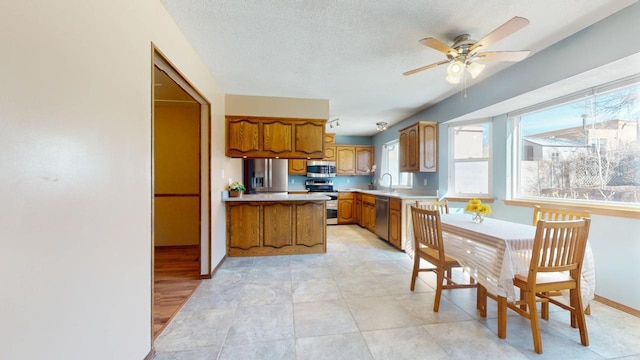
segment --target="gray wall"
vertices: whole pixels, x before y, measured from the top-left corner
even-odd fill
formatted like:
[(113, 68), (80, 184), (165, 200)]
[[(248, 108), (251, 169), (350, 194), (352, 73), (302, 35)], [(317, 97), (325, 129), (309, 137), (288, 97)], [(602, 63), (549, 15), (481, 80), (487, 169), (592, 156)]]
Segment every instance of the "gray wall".
[[(373, 143), (376, 148), (376, 162), (379, 167), (381, 145), (398, 137), (398, 130), (422, 120), (446, 122), (518, 96), (525, 97), (533, 91), (618, 60), (640, 53), (640, 3), (636, 3), (546, 49), (467, 89), (467, 98), (462, 101), (459, 93), (452, 96), (408, 118), (373, 137)], [(590, 241), (594, 254), (597, 278), (596, 294), (636, 309), (640, 309), (640, 288), (627, 286), (637, 283), (636, 274), (640, 272), (640, 220), (593, 215)], [(493, 217), (525, 223), (531, 223), (532, 208), (508, 206), (503, 203), (508, 191), (508, 170), (510, 131), (506, 114), (493, 116), (493, 194), (498, 200), (493, 204)], [(439, 125), (438, 174), (415, 174), (414, 183), (419, 188), (423, 183), (423, 179), (427, 179), (427, 188), (438, 189), (440, 194), (447, 194), (447, 173), (448, 149), (447, 125)], [(532, 98), (530, 106), (536, 102)]]

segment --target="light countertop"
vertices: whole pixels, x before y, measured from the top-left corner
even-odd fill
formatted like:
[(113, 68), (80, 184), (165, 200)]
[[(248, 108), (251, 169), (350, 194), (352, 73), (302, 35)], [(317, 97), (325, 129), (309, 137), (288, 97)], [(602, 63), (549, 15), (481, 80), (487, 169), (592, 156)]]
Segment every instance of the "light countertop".
[(321, 201), (330, 200), (330, 197), (322, 195), (312, 194), (245, 194), (241, 197), (227, 197), (223, 196), (223, 201), (227, 202), (240, 202), (263, 201)]
[(392, 193), (388, 190), (368, 190), (353, 188), (346, 188), (344, 189), (337, 189), (338, 192), (359, 192), (365, 194), (398, 198), (403, 199), (412, 199), (433, 198), (437, 198), (437, 190), (407, 190), (403, 189), (399, 190), (394, 190)]

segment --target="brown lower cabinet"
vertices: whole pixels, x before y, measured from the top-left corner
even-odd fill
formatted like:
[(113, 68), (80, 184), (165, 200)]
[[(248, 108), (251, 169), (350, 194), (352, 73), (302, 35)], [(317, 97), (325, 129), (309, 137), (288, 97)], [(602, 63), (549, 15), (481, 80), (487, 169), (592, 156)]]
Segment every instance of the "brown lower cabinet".
[(338, 192), (338, 224), (353, 224), (355, 221), (355, 194), (348, 192)]
[(367, 194), (362, 194), (362, 226), (375, 233), (376, 213), (375, 196)]
[(326, 253), (326, 201), (283, 201), (279, 202), (265, 201), (243, 202), (226, 202), (227, 240), (227, 255), (231, 257), (238, 256), (249, 256), (322, 253)]
[(389, 241), (395, 248), (401, 249), (401, 219), (402, 201), (397, 198), (389, 198)]
[(362, 194), (360, 193), (356, 193), (355, 196), (355, 221), (358, 225), (363, 226), (362, 217)]

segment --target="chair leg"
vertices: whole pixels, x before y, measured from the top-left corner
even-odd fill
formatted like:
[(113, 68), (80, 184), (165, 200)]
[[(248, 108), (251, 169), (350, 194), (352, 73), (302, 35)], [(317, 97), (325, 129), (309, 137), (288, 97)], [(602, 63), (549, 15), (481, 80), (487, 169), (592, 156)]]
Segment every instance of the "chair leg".
[(433, 311), (438, 313), (439, 309), (440, 301), (442, 289), (444, 278), (444, 269), (440, 268), (438, 268), (436, 272), (437, 278), (437, 285), (436, 292), (434, 300), (434, 304)]
[(414, 253), (414, 263), (410, 288), (411, 291), (414, 291), (416, 279), (418, 274), (419, 266), (420, 262), (420, 258), (418, 254)]
[[(522, 301), (525, 301), (526, 293), (524, 289), (520, 289), (520, 295), (519, 299)], [(527, 307), (525, 304), (521, 304), (523, 305), (520, 305), (520, 309), (524, 311), (526, 311)]]
[[(548, 320), (549, 318), (549, 302), (545, 302), (547, 301), (541, 303), (541, 316), (544, 320)], [(548, 296), (548, 294), (550, 293), (546, 292), (541, 293)]]
[(533, 338), (534, 350), (537, 354), (542, 354), (542, 345), (541, 336), (538, 317), (536, 303), (536, 296), (535, 291), (531, 291), (526, 294), (527, 301), (528, 313), (531, 324), (531, 329)]
[(451, 279), (453, 274), (452, 273), (452, 267), (447, 267), (445, 273), (447, 280), (447, 285), (451, 285), (452, 283)]
[(582, 345), (587, 346), (589, 345), (588, 333), (587, 329), (585, 316), (584, 311), (582, 306), (582, 302), (581, 295), (579, 290), (570, 290), (571, 305), (575, 308), (572, 312), (572, 319), (576, 319), (578, 328), (579, 328), (581, 341)]
[(590, 305), (588, 305), (585, 310), (585, 312), (584, 310), (585, 315), (591, 315), (591, 312)]

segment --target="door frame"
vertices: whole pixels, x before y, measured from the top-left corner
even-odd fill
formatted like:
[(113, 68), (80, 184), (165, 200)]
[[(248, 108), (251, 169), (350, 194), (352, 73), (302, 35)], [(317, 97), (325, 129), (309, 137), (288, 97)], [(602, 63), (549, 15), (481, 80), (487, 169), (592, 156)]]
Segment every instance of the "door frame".
[(154, 69), (157, 68), (165, 73), (200, 105), (200, 153), (199, 157), (200, 167), (200, 197), (199, 216), (200, 278), (205, 279), (211, 278), (211, 166), (211, 104), (186, 78), (152, 42), (151, 81), (151, 182), (151, 303), (151, 335), (153, 349), (153, 318), (154, 270), (154, 252), (155, 236), (153, 231), (155, 218), (154, 209), (154, 177), (154, 131), (155, 117), (154, 108), (155, 102)]

